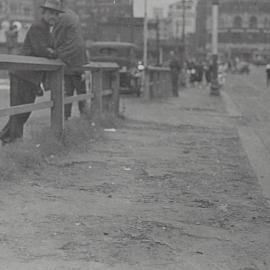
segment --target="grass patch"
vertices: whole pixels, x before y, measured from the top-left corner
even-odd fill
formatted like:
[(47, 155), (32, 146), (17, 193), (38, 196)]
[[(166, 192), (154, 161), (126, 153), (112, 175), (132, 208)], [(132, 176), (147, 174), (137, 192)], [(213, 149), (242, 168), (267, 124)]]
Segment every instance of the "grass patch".
[(123, 120), (116, 118), (113, 116), (106, 114), (99, 116), (89, 116), (87, 113), (85, 116), (78, 118), (74, 118), (66, 122), (64, 131), (60, 137), (56, 137), (54, 133), (48, 128), (44, 128), (39, 132), (35, 132), (31, 134), (31, 139), (18, 140), (17, 142), (5, 146), (1, 148), (0, 157), (0, 181), (14, 179), (21, 173), (39, 170), (45, 166), (46, 166), (48, 158), (54, 156), (60, 158), (65, 156), (71, 152), (85, 152), (89, 150), (89, 146), (97, 140), (104, 138), (103, 133), (103, 128), (118, 128)]

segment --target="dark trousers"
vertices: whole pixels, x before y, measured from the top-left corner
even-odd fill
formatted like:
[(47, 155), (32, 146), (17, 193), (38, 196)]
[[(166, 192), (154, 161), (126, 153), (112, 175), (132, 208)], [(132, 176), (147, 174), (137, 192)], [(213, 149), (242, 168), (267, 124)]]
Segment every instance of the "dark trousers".
[(266, 73), (266, 79), (267, 77), (266, 83), (268, 87), (270, 83), (270, 70), (267, 70)]
[[(10, 75), (10, 106), (14, 106), (34, 103), (38, 86), (34, 84), (21, 79), (11, 74)], [(31, 112), (27, 112), (29, 113), (24, 113), (16, 115), (10, 116), (9, 120), (5, 126), (0, 133), (0, 139), (4, 142), (11, 142), (23, 136), (23, 131), (24, 125), (30, 116)]]
[(171, 74), (171, 78), (172, 88), (173, 96), (178, 97), (179, 93), (178, 92), (178, 83), (179, 77), (178, 79), (178, 74), (171, 73), (173, 74)]
[[(73, 96), (75, 91), (76, 91), (77, 95), (86, 93), (85, 80), (84, 82), (81, 78), (81, 74), (74, 74), (70, 75), (65, 75), (64, 77), (65, 95), (68, 96)], [(65, 105), (65, 118), (67, 119), (71, 116), (72, 108), (72, 103)], [(83, 113), (85, 109), (86, 103), (85, 101), (79, 101), (78, 104), (80, 113)]]

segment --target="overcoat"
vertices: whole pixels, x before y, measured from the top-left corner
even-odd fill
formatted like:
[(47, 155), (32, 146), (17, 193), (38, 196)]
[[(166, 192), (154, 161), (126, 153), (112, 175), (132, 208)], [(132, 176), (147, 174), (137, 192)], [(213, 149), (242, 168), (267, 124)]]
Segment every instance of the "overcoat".
[(65, 69), (65, 75), (71, 74), (75, 74), (82, 71), (82, 67), (86, 62), (86, 55), (85, 44), (78, 15), (70, 9), (66, 9), (64, 13), (60, 14), (60, 18), (53, 31), (53, 47), (56, 52), (57, 56), (66, 64)]
[[(38, 57), (55, 58), (52, 54), (48, 49), (51, 45), (52, 41), (51, 40), (50, 26), (42, 19), (34, 22), (29, 29), (27, 33), (23, 44), (19, 54), (21, 55)], [(14, 71), (13, 74), (21, 79), (25, 80), (39, 86), (45, 73), (38, 71)]]

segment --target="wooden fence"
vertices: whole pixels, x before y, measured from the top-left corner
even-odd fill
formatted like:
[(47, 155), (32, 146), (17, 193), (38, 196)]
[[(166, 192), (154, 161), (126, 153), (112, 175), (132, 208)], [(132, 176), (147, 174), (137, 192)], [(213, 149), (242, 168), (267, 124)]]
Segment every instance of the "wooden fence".
[(119, 66), (115, 63), (107, 62), (109, 63), (101, 62), (91, 62), (84, 66), (85, 73), (87, 78), (86, 83), (89, 92), (92, 100), (91, 105), (91, 111), (100, 114), (104, 112), (109, 112), (117, 116), (119, 115), (119, 89), (120, 85), (119, 78)]
[(90, 99), (91, 101), (92, 111), (95, 110), (100, 114), (107, 110), (118, 115), (119, 111), (119, 68), (117, 64), (113, 63), (90, 63), (84, 66), (87, 79), (86, 81), (87, 85), (88, 93), (81, 95), (64, 98), (64, 63), (59, 60), (53, 60), (44, 58), (25, 56), (0, 54), (0, 69), (12, 71), (13, 70), (23, 70), (46, 71), (50, 79), (51, 100), (34, 104), (28, 104), (10, 107), (4, 109), (0, 109), (0, 117), (14, 115), (27, 112), (50, 108), (51, 112), (51, 127), (56, 134), (61, 134), (64, 128), (64, 105), (73, 102)]
[(167, 97), (172, 95), (172, 90), (170, 74), (170, 69), (165, 67), (162, 67), (148, 66), (145, 73), (146, 79), (146, 83), (144, 93), (144, 98), (147, 100), (160, 97)]

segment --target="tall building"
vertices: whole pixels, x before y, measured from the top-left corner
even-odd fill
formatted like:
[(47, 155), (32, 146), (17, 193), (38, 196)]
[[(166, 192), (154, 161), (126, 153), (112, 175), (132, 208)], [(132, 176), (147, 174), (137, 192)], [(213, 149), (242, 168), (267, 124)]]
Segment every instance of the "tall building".
[[(241, 57), (247, 60), (252, 60), (256, 54), (263, 54), (270, 55), (270, 0), (219, 0), (219, 52), (228, 57)], [(207, 6), (207, 10), (206, 29), (208, 38), (206, 46), (210, 52), (211, 48), (211, 28), (212, 30), (211, 2)]]
[(110, 25), (110, 26), (115, 25), (114, 30), (116, 36), (115, 38), (119, 37), (119, 31), (117, 31), (116, 27), (122, 28), (122, 18), (126, 24), (128, 20), (133, 18), (133, 0), (68, 0), (80, 17), (81, 21), (84, 31), (86, 39), (101, 40), (105, 38), (103, 34), (103, 29)]
[(185, 31), (185, 34), (194, 34), (196, 30), (196, 14), (197, 10), (196, 8), (197, 4), (197, 0), (181, 0), (177, 2), (170, 5), (169, 6), (168, 14), (168, 18), (170, 26), (170, 34), (172, 38), (176, 38), (180, 39), (182, 38), (183, 30)]
[(155, 18), (164, 19), (164, 9), (161, 7), (154, 7), (153, 10), (153, 17)]

